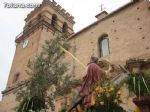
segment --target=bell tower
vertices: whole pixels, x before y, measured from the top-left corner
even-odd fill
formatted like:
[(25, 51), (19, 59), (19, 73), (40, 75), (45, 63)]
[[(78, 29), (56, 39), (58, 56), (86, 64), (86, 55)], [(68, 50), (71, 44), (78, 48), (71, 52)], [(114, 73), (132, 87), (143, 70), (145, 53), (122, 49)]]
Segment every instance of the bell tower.
[(33, 60), (37, 54), (41, 51), (42, 46), (47, 39), (53, 38), (55, 33), (58, 32), (64, 33), (66, 36), (66, 38), (70, 36), (74, 33), (73, 29), (74, 21), (74, 17), (69, 14), (69, 13), (53, 0), (52, 1), (48, 0), (43, 0), (42, 4), (29, 13), (25, 19), (25, 25), (23, 29), (23, 32), (18, 35), (15, 40), (16, 44), (16, 49), (13, 61), (8, 80), (6, 89), (2, 92), (3, 95), (2, 100), (2, 104), (5, 111), (6, 112), (12, 112), (17, 103), (16, 100), (16, 91), (18, 90), (19, 86), (24, 85), (24, 84), (26, 80), (27, 82), (30, 77), (26, 74), (25, 70), (27, 69), (27, 64), (29, 60)]

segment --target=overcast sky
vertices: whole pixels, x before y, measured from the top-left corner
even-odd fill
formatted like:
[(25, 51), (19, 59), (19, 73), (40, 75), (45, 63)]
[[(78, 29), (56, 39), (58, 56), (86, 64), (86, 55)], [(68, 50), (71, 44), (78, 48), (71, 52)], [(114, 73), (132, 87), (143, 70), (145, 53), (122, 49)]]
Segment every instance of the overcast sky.
[[(16, 9), (10, 8), (12, 9), (4, 8), (4, 3), (40, 3), (43, 1), (41, 0), (0, 0), (0, 46), (0, 91), (2, 91), (5, 89), (12, 62), (15, 51), (15, 41), (14, 43), (15, 38), (22, 30), (25, 23), (24, 20), (25, 19), (27, 14), (34, 9), (26, 9), (28, 8), (22, 9), (18, 8)], [(132, 0), (54, 0), (75, 17), (76, 24), (74, 26), (74, 31), (76, 32), (80, 30), (90, 24), (96, 21), (95, 15), (97, 15), (101, 10), (100, 6), (101, 6), (102, 3), (104, 8), (109, 14), (112, 11), (116, 10), (119, 7), (131, 1)], [(0, 100), (1, 98), (1, 93), (0, 95)]]

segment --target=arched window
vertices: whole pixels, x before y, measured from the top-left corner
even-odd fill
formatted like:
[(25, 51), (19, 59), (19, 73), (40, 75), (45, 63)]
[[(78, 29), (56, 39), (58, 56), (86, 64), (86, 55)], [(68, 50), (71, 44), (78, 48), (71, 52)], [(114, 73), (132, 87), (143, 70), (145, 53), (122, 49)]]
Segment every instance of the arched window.
[(51, 24), (54, 28), (56, 26), (57, 22), (57, 17), (54, 13), (52, 16)]
[(19, 79), (20, 73), (18, 73), (14, 75), (13, 83), (17, 82)]
[(65, 21), (62, 28), (62, 32), (65, 33), (68, 31), (68, 26), (66, 22)]
[(99, 40), (99, 52), (100, 50), (99, 54), (100, 52), (100, 57), (102, 57), (106, 56), (110, 54), (109, 46), (109, 42), (108, 35), (103, 35)]

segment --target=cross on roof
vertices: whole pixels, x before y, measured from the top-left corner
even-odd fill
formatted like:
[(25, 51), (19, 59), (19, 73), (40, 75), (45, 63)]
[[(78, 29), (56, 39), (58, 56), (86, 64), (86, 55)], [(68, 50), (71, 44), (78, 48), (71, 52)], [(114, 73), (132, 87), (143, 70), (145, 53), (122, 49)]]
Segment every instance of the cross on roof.
[(101, 4), (100, 6), (100, 10), (102, 13), (105, 9), (104, 4)]

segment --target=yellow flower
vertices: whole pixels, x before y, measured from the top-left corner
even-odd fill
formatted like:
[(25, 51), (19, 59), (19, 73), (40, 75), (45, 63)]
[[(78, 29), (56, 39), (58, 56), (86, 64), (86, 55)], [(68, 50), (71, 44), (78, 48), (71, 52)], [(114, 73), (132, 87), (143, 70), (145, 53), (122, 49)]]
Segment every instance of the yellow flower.
[(95, 91), (99, 91), (99, 87), (97, 86), (95, 89)]
[(115, 98), (113, 102), (115, 103), (118, 103), (118, 100), (116, 99)]
[(99, 97), (101, 97), (101, 94), (96, 95)]
[(141, 112), (139, 108), (137, 106), (135, 112)]
[(109, 93), (110, 92), (114, 91), (114, 87), (112, 87), (109, 89)]
[(104, 104), (103, 100), (102, 102), (101, 100), (100, 105), (103, 106)]
[(121, 95), (121, 92), (119, 90), (117, 94), (120, 95)]
[(91, 105), (95, 105), (95, 99), (92, 99), (91, 104)]
[(110, 96), (109, 92), (108, 94), (107, 92), (106, 97), (109, 98)]

